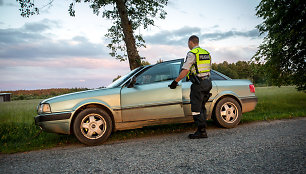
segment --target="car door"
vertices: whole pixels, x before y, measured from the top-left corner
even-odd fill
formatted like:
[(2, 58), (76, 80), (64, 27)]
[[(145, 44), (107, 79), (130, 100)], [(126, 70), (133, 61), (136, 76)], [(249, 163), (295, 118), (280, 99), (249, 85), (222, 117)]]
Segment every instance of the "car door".
[[(190, 87), (192, 83), (190, 81), (186, 81), (186, 78), (185, 78), (181, 81), (183, 81), (182, 86), (182, 93), (183, 97), (184, 111), (186, 116), (191, 116), (192, 114), (191, 110), (190, 95)], [(218, 88), (216, 82), (215, 84), (215, 80), (220, 80), (217, 78), (223, 78), (218, 76), (217, 76), (214, 71), (211, 71), (212, 87), (212, 88), (210, 91), (210, 92), (212, 95), (206, 103), (205, 106), (207, 110), (207, 114), (210, 115), (212, 111), (212, 102), (216, 95), (218, 95)]]
[(171, 89), (167, 86), (179, 75), (179, 73), (181, 66), (181, 60), (176, 60), (157, 64), (138, 74), (134, 86), (129, 88), (126, 86), (122, 88), (121, 93), (121, 98), (122, 118), (124, 122), (129, 121), (152, 120), (167, 118), (185, 117), (182, 106), (182, 91), (181, 84), (175, 89)]

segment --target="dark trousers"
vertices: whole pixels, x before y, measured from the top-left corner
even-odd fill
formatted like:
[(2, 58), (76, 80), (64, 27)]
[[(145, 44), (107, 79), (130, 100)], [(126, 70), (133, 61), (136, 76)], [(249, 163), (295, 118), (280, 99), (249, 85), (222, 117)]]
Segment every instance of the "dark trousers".
[(196, 125), (200, 128), (206, 128), (207, 126), (206, 122), (207, 116), (205, 105), (205, 104), (208, 100), (210, 96), (210, 91), (212, 87), (212, 83), (210, 78), (203, 80), (200, 81), (200, 84), (193, 83), (191, 86), (190, 96), (191, 104), (191, 111), (193, 112), (197, 112), (201, 113), (197, 115), (193, 115), (193, 118)]

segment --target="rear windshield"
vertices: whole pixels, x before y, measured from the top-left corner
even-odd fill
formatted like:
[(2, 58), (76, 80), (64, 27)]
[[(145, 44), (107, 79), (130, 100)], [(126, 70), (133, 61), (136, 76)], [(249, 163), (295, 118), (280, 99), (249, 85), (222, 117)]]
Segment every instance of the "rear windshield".
[(218, 74), (214, 71), (211, 71), (211, 79), (214, 80), (227, 80), (227, 79)]

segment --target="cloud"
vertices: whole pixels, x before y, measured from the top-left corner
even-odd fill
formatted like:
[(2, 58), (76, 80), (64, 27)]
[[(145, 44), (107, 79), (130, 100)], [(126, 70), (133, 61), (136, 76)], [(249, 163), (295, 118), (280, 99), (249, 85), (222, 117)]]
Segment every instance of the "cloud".
[(0, 90), (11, 89), (23, 89), (59, 87), (82, 87), (95, 88), (109, 85), (117, 75), (123, 75), (129, 72), (129, 67), (128, 62), (120, 62), (109, 56), (109, 51), (103, 43), (93, 43), (87, 38), (81, 35), (76, 35), (68, 39), (56, 39), (52, 33), (53, 29), (57, 29), (61, 27), (57, 21), (45, 20), (37, 22), (28, 23), (19, 28), (0, 29)]
[(187, 38), (191, 35), (195, 34), (196, 35), (200, 34), (201, 29), (197, 27), (184, 27), (177, 30), (171, 31), (165, 30), (158, 33), (154, 35), (148, 36), (144, 36), (145, 41), (148, 43), (153, 44), (172, 45), (186, 45), (186, 38)]
[(46, 20), (46, 19), (39, 22), (33, 23), (28, 23), (19, 28), (0, 29), (0, 59), (16, 58), (21, 59), (33, 59), (46, 58), (79, 57), (104, 57), (108, 55), (108, 51), (105, 46), (101, 43), (96, 44), (91, 42), (86, 38), (82, 36), (75, 36), (74, 38), (63, 40), (57, 40), (53, 39), (47, 31), (53, 29), (51, 28), (60, 26), (56, 21)]
[[(258, 45), (254, 44), (244, 45), (211, 45), (207, 45), (202, 48), (204, 48), (209, 51), (212, 57), (212, 62), (215, 63), (222, 63), (220, 62), (226, 61), (231, 63), (239, 61), (249, 61), (256, 52), (258, 48), (257, 49)], [(185, 46), (179, 46), (181, 45), (176, 46), (172, 45), (150, 45), (145, 48), (140, 49), (140, 52), (141, 56), (145, 56), (147, 61), (154, 64), (158, 60), (160, 59), (165, 60), (170, 60), (174, 59), (185, 58), (187, 53), (189, 50), (186, 43)]]
[(174, 1), (168, 1), (167, 3), (167, 7), (170, 7), (176, 9), (179, 7), (177, 1), (173, 2)]
[(2, 0), (0, 0), (0, 6), (7, 6), (20, 7), (18, 6), (16, 0), (14, 3), (10, 2), (3, 3), (5, 2)]
[(226, 61), (230, 63), (233, 63), (239, 61), (249, 61), (257, 51), (257, 45), (247, 45), (245, 46), (233, 46), (235, 47), (227, 46), (223, 46), (215, 47), (207, 46), (206, 49), (210, 51), (212, 58), (212, 62), (215, 63), (220, 63), (224, 61)]
[(76, 87), (96, 88), (109, 85), (117, 75), (123, 75), (129, 72), (129, 67), (128, 62), (119, 62), (118, 60), (106, 58), (97, 59), (91, 58), (85, 58), (47, 59), (39, 60), (41, 61), (27, 60), (19, 61), (21, 60), (12, 59), (0, 60), (0, 90), (14, 89), (34, 89), (45, 88)]
[(254, 30), (244, 31), (234, 31), (220, 32), (210, 33), (206, 33), (201, 35), (201, 38), (213, 40), (219, 40), (226, 39), (232, 37), (238, 37), (238, 36), (251, 38), (252, 39), (257, 38), (259, 35), (259, 33), (257, 29), (252, 29)]
[(100, 58), (98, 59), (94, 58), (78, 57), (76, 58), (72, 58), (52, 59), (54, 58), (47, 59), (42, 59), (38, 61), (36, 60), (32, 60), (30, 59), (21, 61), (17, 59), (8, 59), (0, 60), (0, 66), (1, 68), (10, 67), (28, 67), (39, 68), (37, 67), (44, 68), (64, 68), (62, 69), (69, 68), (90, 69), (113, 69), (114, 67), (119, 68), (123, 68), (128, 69), (129, 67), (127, 63), (128, 62), (119, 62), (118, 60), (106, 58)]
[(163, 61), (169, 60), (183, 58), (185, 58), (187, 52), (189, 51), (187, 45), (183, 46), (165, 45), (149, 45), (145, 48), (141, 48), (139, 51), (141, 55), (142, 56), (146, 57), (146, 61), (148, 61), (153, 64), (154, 64), (160, 59), (165, 60)]
[(64, 88), (79, 87), (96, 88), (109, 85), (112, 81), (118, 74), (114, 74), (112, 77), (107, 71), (97, 70), (99, 69), (87, 71), (85, 70), (80, 71), (79, 69), (55, 69), (37, 68), (35, 69), (30, 67), (26, 68), (25, 67), (19, 68), (15, 66), (14, 71), (6, 71), (0, 68), (0, 73), (5, 72), (5, 76), (0, 78), (0, 90), (7, 90), (30, 89), (53, 88)]
[(24, 25), (24, 29), (29, 32), (40, 32), (50, 29), (50, 28), (48, 25), (44, 24), (36, 24), (32, 23), (30, 24), (28, 23)]
[(85, 56), (96, 57), (102, 57), (107, 55), (107, 52), (105, 50), (104, 45), (100, 44), (96, 44), (88, 42), (88, 40), (84, 40), (84, 42), (80, 42), (73, 40), (59, 40), (55, 41), (45, 40), (40, 40), (37, 42), (22, 43), (17, 43), (10, 45), (3, 46), (0, 50), (0, 59), (14, 58), (25, 59), (48, 58), (76, 57), (82, 56), (87, 57)]
[(2, 48), (0, 50), (5, 49), (6, 46), (9, 47), (15, 44), (21, 43), (34, 42), (38, 40), (46, 39), (45, 38), (45, 36), (44, 36), (39, 33), (30, 33), (23, 31), (21, 30), (23, 29), (0, 29), (0, 44)]
[[(174, 45), (186, 45), (187, 39), (192, 35), (197, 35), (201, 38), (203, 38), (209, 40), (221, 40), (233, 37), (244, 37), (254, 39), (259, 37), (259, 33), (257, 29), (250, 30), (246, 31), (237, 31), (235, 30), (223, 32), (218, 32), (218, 31), (210, 33), (202, 33), (200, 28), (196, 27), (184, 27), (179, 29), (171, 31), (165, 30), (160, 32), (153, 35), (144, 36), (144, 40), (145, 39), (147, 43), (152, 44)], [(219, 27), (220, 26), (216, 25), (212, 27), (214, 29)]]
[(20, 28), (16, 28), (0, 29), (0, 43), (2, 47), (3, 48), (7, 46), (9, 46), (22, 43), (35, 43), (39, 41), (48, 40), (52, 40), (52, 39), (45, 36), (44, 32), (49, 30), (53, 28), (54, 27), (58, 27), (60, 26), (58, 22), (46, 19), (36, 22), (23, 24), (25, 25)]

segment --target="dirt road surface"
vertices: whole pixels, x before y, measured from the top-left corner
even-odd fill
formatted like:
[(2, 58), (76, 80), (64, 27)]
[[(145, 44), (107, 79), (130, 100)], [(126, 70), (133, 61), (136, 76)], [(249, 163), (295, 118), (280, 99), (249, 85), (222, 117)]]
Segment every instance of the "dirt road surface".
[(306, 173), (306, 117), (297, 119), (257, 122), (239, 125), (234, 129), (208, 128), (209, 139), (190, 140), (187, 137), (190, 132), (162, 135), (143, 138), (132, 139), (124, 141), (110, 142), (100, 146), (88, 147), (81, 145), (63, 147), (59, 148), (0, 156), (0, 173), (6, 174), (9, 173), (223, 173), (295, 173)]

